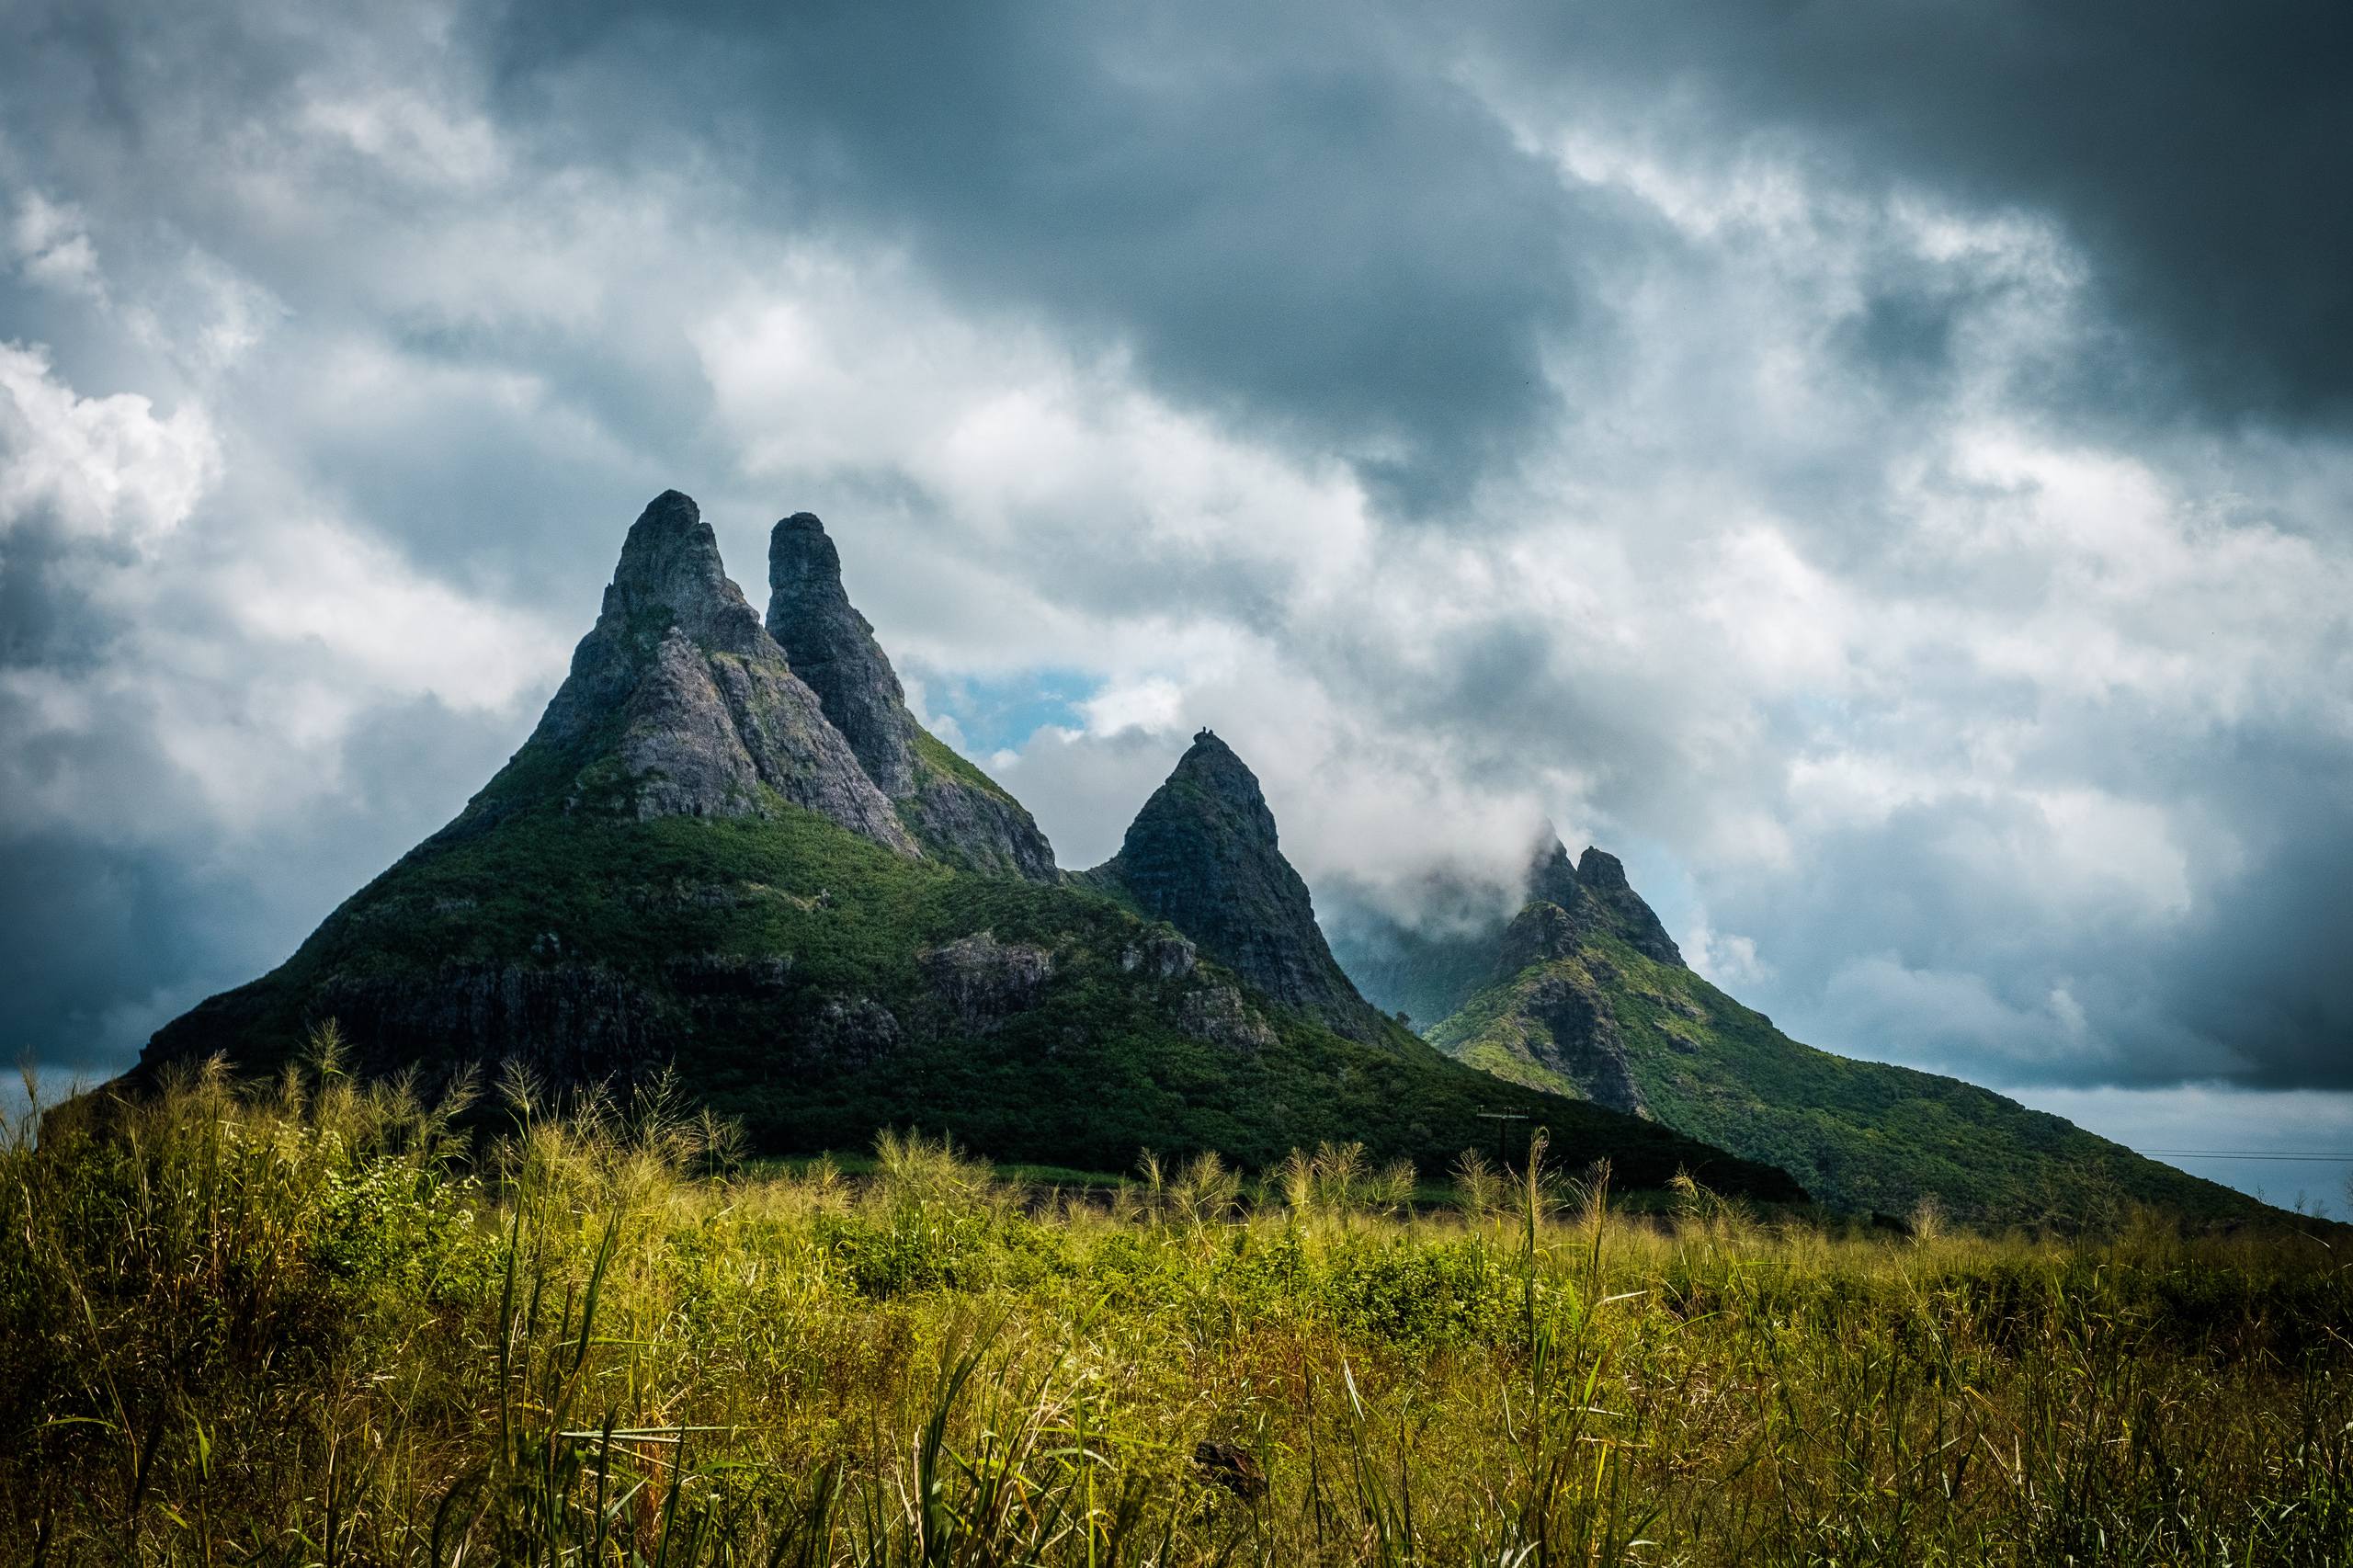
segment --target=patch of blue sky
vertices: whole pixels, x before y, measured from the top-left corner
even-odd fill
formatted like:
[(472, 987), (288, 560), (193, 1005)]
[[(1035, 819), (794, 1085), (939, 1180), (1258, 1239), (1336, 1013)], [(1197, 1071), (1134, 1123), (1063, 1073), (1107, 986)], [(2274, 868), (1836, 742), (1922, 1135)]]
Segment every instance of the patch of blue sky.
[(1083, 672), (1060, 668), (1039, 668), (992, 676), (958, 676), (926, 670), (921, 676), (925, 707), (934, 715), (953, 721), (967, 754), (983, 758), (1003, 752), (1021, 749), (1038, 731), (1048, 726), (1082, 730), (1086, 722), (1081, 705), (1101, 688), (1101, 681)]

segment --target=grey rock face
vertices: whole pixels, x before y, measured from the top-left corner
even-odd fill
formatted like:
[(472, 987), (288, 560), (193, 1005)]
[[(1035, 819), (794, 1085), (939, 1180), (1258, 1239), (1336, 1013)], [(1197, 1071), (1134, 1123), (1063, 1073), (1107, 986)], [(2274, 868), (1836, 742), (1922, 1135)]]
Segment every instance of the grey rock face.
[(1524, 892), (1528, 900), (1546, 902), (1582, 915), (1586, 922), (1599, 918), (1591, 895), (1579, 881), (1575, 866), (1549, 820), (1544, 824), (1532, 853)]
[(1040, 947), (1000, 943), (986, 931), (923, 952), (917, 960), (928, 985), (966, 1033), (989, 1033), (1009, 1017), (1037, 1006), (1054, 970), (1052, 954)]
[(1507, 978), (1534, 964), (1556, 960), (1574, 950), (1584, 932), (1569, 912), (1553, 902), (1530, 901), (1505, 929), (1492, 978)]
[(1541, 979), (1526, 995), (1526, 1012), (1530, 1021), (1543, 1030), (1548, 1039), (1529, 1041), (1532, 1055), (1578, 1085), (1589, 1098), (1609, 1108), (1647, 1117), (1649, 1111), (1633, 1079), (1618, 1025), (1606, 999), (1593, 985), (1572, 973), (1553, 972)]
[(960, 868), (1050, 883), (1060, 880), (1051, 847), (1025, 808), (1004, 792), (926, 765), (919, 767), (915, 793), (901, 807), (921, 842), (939, 858)]
[[(1602, 934), (1613, 935), (1656, 961), (1685, 968), (1677, 948), (1646, 903), (1630, 888), (1618, 859), (1595, 848), (1586, 852), (1593, 885), (1589, 886), (1549, 821), (1533, 841), (1519, 892), (1523, 912), (1510, 920), (1477, 914), (1461, 917), (1464, 897), (1443, 882), (1436, 884), (1430, 920), (1416, 926), (1380, 913), (1361, 913), (1333, 943), (1350, 977), (1375, 1006), (1404, 1008), (1424, 1027), (1447, 1019), (1487, 983), (1543, 959), (1563, 957), (1571, 947)], [(1531, 903), (1558, 909), (1561, 920), (1539, 915), (1544, 926), (1514, 928)]]
[(315, 1017), (336, 1019), (363, 1049), (362, 1070), (386, 1073), (412, 1062), (471, 1062), (489, 1070), (513, 1061), (555, 1083), (577, 1084), (637, 1078), (666, 1060), (672, 1047), (657, 1000), (636, 983), (598, 965), (451, 963), (424, 973), (382, 972), (333, 976), (320, 989), (313, 1007)]
[(667, 961), (664, 970), (670, 985), (682, 995), (699, 998), (775, 1000), (785, 995), (793, 967), (790, 955), (733, 956), (710, 953), (682, 956)]
[[(747, 816), (768, 811), (766, 790), (903, 854), (921, 853), (913, 837), (736, 587), (724, 574), (713, 533), (689, 497), (669, 491), (652, 503), (631, 528), (597, 624), (576, 648), (571, 671), (519, 757), (549, 756), (585, 775), (602, 756), (617, 760), (621, 808), (642, 819), (669, 815)], [(531, 802), (506, 792), (517, 772), (510, 767), (459, 820), (499, 817)], [(606, 803), (574, 789), (569, 804)]]
[(1237, 1051), (1262, 1050), (1273, 1044), (1276, 1037), (1267, 1023), (1250, 1006), (1239, 990), (1230, 985), (1211, 985), (1188, 992), (1178, 1003), (1177, 1026), (1193, 1038)]
[(1122, 973), (1142, 973), (1162, 979), (1180, 978), (1193, 972), (1197, 963), (1197, 950), (1193, 943), (1178, 934), (1157, 932), (1122, 949), (1120, 961)]
[(1309, 891), (1279, 848), (1276, 824), (1254, 774), (1225, 744), (1205, 729), (1130, 826), (1120, 854), (1088, 877), (1124, 887), (1147, 914), (1167, 922), (1270, 997), (1308, 1012), (1338, 1032), (1370, 1043), (1386, 1042), (1396, 1026), (1363, 1001), (1334, 960), (1314, 918)]
[(1589, 846), (1574, 865), (1549, 822), (1537, 842), (1527, 882), (1528, 897), (1561, 906), (1579, 934), (1606, 929), (1654, 960), (1686, 968), (1678, 949), (1648, 904), (1631, 888), (1621, 862), (1613, 855)]
[(641, 821), (666, 815), (736, 816), (757, 811), (759, 772), (736, 729), (705, 661), (681, 627), (670, 627), (629, 699), (620, 756), (628, 775), (636, 783), (634, 807)]
[(906, 1036), (890, 1008), (867, 996), (828, 999), (819, 1010), (809, 1030), (808, 1042), (812, 1053), (818, 1061), (842, 1067), (854, 1068), (870, 1066), (896, 1052)]
[(1576, 881), (1608, 915), (1619, 935), (1638, 951), (1658, 961), (1678, 967), (1687, 967), (1678, 949), (1648, 904), (1631, 888), (1619, 858), (1589, 846), (1577, 862)]
[(849, 602), (842, 583), (839, 554), (816, 516), (800, 512), (777, 523), (771, 534), (768, 565), (770, 595), (766, 623), (768, 633), (785, 651), (796, 674), (817, 695), (828, 718), (848, 741), (870, 778), (894, 800), (913, 793), (915, 785), (915, 727), (895, 673), (876, 640), (870, 624)]
[(904, 688), (866, 619), (850, 603), (842, 581), (838, 551), (815, 516), (801, 512), (778, 522), (771, 533), (767, 630), (789, 657), (795, 674), (815, 693), (828, 720), (845, 735), (867, 774), (892, 799), (926, 850), (961, 868), (1051, 882), (1059, 878), (1051, 846), (1024, 808), (921, 729), (905, 705)]

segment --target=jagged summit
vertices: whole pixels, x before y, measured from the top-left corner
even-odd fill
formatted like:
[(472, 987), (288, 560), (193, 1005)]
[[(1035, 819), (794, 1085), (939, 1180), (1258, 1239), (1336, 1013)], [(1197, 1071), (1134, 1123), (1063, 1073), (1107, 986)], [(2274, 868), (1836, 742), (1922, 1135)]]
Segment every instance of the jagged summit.
[(1170, 775), (1170, 782), (1181, 781), (1230, 805), (1252, 832), (1271, 842), (1277, 837), (1276, 824), (1256, 775), (1213, 731), (1204, 726), (1194, 734), (1190, 744)]
[(1794, 1041), (1690, 969), (1614, 855), (1590, 846), (1574, 862), (1549, 822), (1531, 846), (1518, 914), (1481, 928), (1342, 926), (1341, 955), (1375, 1005), (1407, 1008), (1425, 1019), (1430, 1044), (1505, 1081), (1568, 1093), (1790, 1169), (1819, 1199), (1847, 1210), (1904, 1212), (1924, 1197), (1975, 1223), (2079, 1225), (2114, 1193), (2212, 1220), (2246, 1219), (2261, 1206), (1972, 1085), (1895, 1066), (1834, 1056)]
[(1545, 819), (1532, 843), (1529, 864), (1520, 894), (1522, 900), (1549, 902), (1567, 909), (1575, 909), (1586, 896), (1578, 880), (1575, 863), (1569, 856), (1552, 821)]
[(1619, 858), (1589, 845), (1577, 862), (1577, 882), (1606, 913), (1614, 929), (1627, 942), (1646, 956), (1677, 967), (1687, 967), (1678, 948), (1649, 905), (1631, 889)]
[(627, 533), (611, 584), (607, 588), (600, 623), (617, 621), (624, 625), (654, 617), (665, 618), (704, 649), (756, 656), (767, 652), (759, 636), (759, 619), (741, 590), (726, 575), (715, 535), (691, 497), (670, 489), (651, 501)]
[(767, 631), (784, 648), (797, 675), (817, 694), (829, 718), (842, 733), (878, 787), (895, 799), (914, 793), (916, 780), (916, 726), (904, 703), (904, 689), (865, 617), (851, 605), (843, 585), (839, 554), (817, 517), (802, 511), (778, 522), (771, 533), (768, 561), (769, 600), (766, 620)]
[(1277, 1001), (1299, 1007), (1344, 1035), (1370, 1042), (1384, 1041), (1399, 1031), (1394, 1024), (1364, 1001), (1334, 960), (1316, 923), (1308, 889), (1279, 849), (1276, 823), (1255, 775), (1228, 745), (1205, 727), (1131, 824), (1119, 855), (1088, 875), (1090, 880), (1123, 889), (1145, 913), (1167, 921)]
[(724, 572), (714, 534), (691, 499), (674, 489), (651, 502), (629, 529), (597, 623), (576, 647), (569, 673), (526, 744), (448, 831), (470, 833), (540, 804), (649, 819), (668, 815), (736, 817), (770, 814), (780, 801), (814, 811), (874, 842), (904, 854), (920, 853), (915, 838), (761, 624), (759, 617)]
[(956, 866), (1050, 882), (1059, 878), (1051, 845), (1024, 808), (981, 771), (924, 730), (906, 705), (903, 687), (866, 618), (851, 604), (844, 585), (839, 553), (817, 516), (801, 511), (777, 522), (769, 537), (767, 634), (780, 646), (877, 787), (897, 804), (898, 812), (928, 852)]
[(816, 517), (801, 512), (778, 524), (770, 540), (770, 602), (765, 621), (725, 573), (714, 533), (691, 498), (673, 489), (654, 498), (629, 530), (597, 624), (576, 648), (570, 672), (529, 743), (449, 831), (468, 834), (557, 794), (566, 811), (609, 811), (643, 819), (667, 815), (735, 817), (770, 814), (779, 801), (806, 808), (900, 854), (930, 856), (959, 867), (1050, 881), (1058, 876), (1050, 845), (1017, 802), (915, 722), (891, 664), (843, 588), (838, 555)]
[(1572, 927), (1580, 934), (1605, 929), (1654, 960), (1685, 968), (1679, 949), (1649, 905), (1631, 887), (1620, 858), (1591, 845), (1573, 863), (1553, 825), (1547, 820), (1537, 837), (1524, 887), (1525, 899), (1557, 905), (1568, 915)]

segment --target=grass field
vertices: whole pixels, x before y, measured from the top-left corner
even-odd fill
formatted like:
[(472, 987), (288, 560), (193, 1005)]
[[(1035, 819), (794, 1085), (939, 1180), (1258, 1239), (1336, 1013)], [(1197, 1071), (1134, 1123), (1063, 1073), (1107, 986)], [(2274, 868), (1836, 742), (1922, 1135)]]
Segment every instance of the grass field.
[(1442, 1173), (1375, 1169), (1335, 1148), (1246, 1181), (1206, 1160), (1108, 1188), (1012, 1181), (920, 1140), (888, 1140), (857, 1176), (827, 1164), (736, 1171), (726, 1126), (648, 1101), (555, 1110), (510, 1085), (511, 1135), (477, 1154), (406, 1096), (315, 1073), (256, 1095), (199, 1074), (109, 1119), (61, 1118), (0, 1156), (0, 1560), (52, 1563), (2344, 1563), (2353, 1544), (2353, 1283), (2331, 1233), (2185, 1237), (2147, 1215), (2100, 1241), (1845, 1233), (1757, 1221), (1694, 1189), (1669, 1216), (1614, 1212), (1598, 1173), (1458, 1171), (1443, 1212), (1415, 1209)]

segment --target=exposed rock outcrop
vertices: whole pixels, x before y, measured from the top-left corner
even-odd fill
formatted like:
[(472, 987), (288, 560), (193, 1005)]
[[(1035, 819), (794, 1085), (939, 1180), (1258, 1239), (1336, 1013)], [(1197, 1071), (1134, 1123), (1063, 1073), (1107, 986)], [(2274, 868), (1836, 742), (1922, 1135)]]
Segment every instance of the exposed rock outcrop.
[(937, 857), (962, 869), (1018, 877), (1050, 884), (1061, 877), (1051, 846), (1028, 812), (973, 766), (926, 734), (915, 793), (900, 808), (922, 843)]
[[(1464, 911), (1475, 900), (1462, 886), (1434, 878), (1430, 905), (1435, 917), (1416, 926), (1368, 905), (1344, 914), (1332, 945), (1348, 974), (1374, 1006), (1406, 1010), (1425, 1033), (1443, 1022), (1484, 985), (1536, 962), (1557, 958), (1601, 935), (1613, 936), (1655, 961), (1686, 968), (1678, 949), (1649, 906), (1631, 889), (1617, 858), (1589, 847), (1582, 863), (1571, 858), (1549, 821), (1532, 843), (1522, 883), (1515, 890), (1481, 889), (1475, 902), (1487, 907)], [(1520, 901), (1510, 918), (1492, 912), (1496, 890)]]
[(1229, 985), (1211, 985), (1187, 992), (1179, 1002), (1177, 1018), (1185, 1032), (1201, 1040), (1236, 1050), (1262, 1050), (1272, 1045), (1276, 1037), (1267, 1023), (1247, 1002), (1238, 988)]
[(1119, 963), (1123, 973), (1141, 973), (1161, 979), (1179, 978), (1191, 974), (1197, 965), (1197, 949), (1190, 940), (1172, 931), (1156, 931), (1122, 949)]
[(1574, 865), (1549, 822), (1538, 840), (1527, 882), (1527, 897), (1556, 904), (1567, 912), (1579, 932), (1604, 928), (1656, 961), (1685, 968), (1679, 949), (1648, 904), (1631, 889), (1620, 858), (1591, 845)]
[(875, 1066), (898, 1051), (906, 1038), (897, 1017), (888, 1007), (869, 996), (830, 998), (819, 1008), (807, 1034), (810, 1051), (817, 1062), (833, 1068), (853, 1070)]
[(867, 620), (849, 601), (842, 581), (839, 553), (816, 516), (800, 512), (779, 522), (771, 532), (767, 631), (787, 653), (797, 675), (809, 686), (877, 786), (894, 801), (906, 823), (929, 852), (959, 867), (1051, 882), (1060, 877), (1050, 845), (1026, 810), (974, 767), (923, 730), (905, 704), (904, 688)]
[(1120, 854), (1087, 877), (1123, 889), (1145, 913), (1170, 924), (1276, 1001), (1298, 1007), (1341, 1033), (1370, 1043), (1388, 1040), (1397, 1027), (1363, 1000), (1336, 962), (1314, 919), (1309, 890), (1279, 850), (1276, 824), (1255, 775), (1224, 743), (1204, 729), (1129, 828)]
[(1645, 1116), (1649, 1113), (1633, 1076), (1618, 1024), (1603, 994), (1588, 980), (1566, 966), (1544, 976), (1524, 994), (1523, 1014), (1544, 1036), (1528, 1040), (1531, 1056), (1577, 1085), (1589, 1098), (1611, 1109)]
[(633, 788), (633, 812), (642, 821), (666, 815), (733, 816), (756, 813), (759, 808), (759, 772), (704, 658), (681, 628), (671, 627), (627, 701), (620, 757)]
[(1687, 967), (1678, 949), (1648, 904), (1630, 886), (1621, 862), (1614, 856), (1589, 845), (1577, 863), (1576, 880), (1580, 887), (1606, 912), (1616, 933), (1639, 952), (1656, 960), (1680, 968)]
[(643, 819), (669, 815), (750, 817), (771, 811), (769, 791), (903, 854), (919, 854), (915, 839), (735, 585), (724, 574), (714, 535), (691, 499), (673, 490), (654, 499), (631, 528), (597, 624), (576, 647), (569, 674), (522, 751), (445, 833), (473, 833), (540, 802), (552, 788), (570, 810), (611, 810)]
[(793, 969), (791, 957), (781, 954), (740, 956), (709, 953), (680, 956), (668, 961), (664, 970), (671, 987), (688, 997), (771, 1001), (785, 998)]
[(449, 963), (422, 973), (391, 971), (331, 977), (316, 993), (311, 1011), (317, 1019), (335, 1018), (363, 1051), (356, 1068), (369, 1073), (390, 1072), (415, 1062), (494, 1069), (510, 1062), (525, 1066), (554, 1085), (636, 1079), (665, 1061), (672, 1047), (658, 999), (635, 982), (601, 965), (511, 963)]
[(1491, 978), (1507, 978), (1534, 964), (1551, 962), (1574, 951), (1584, 933), (1569, 912), (1557, 903), (1536, 899), (1526, 905), (1504, 931)]
[(1053, 954), (1042, 948), (1026, 944), (999, 942), (991, 932), (984, 931), (928, 950), (919, 956), (919, 965), (927, 983), (963, 1031), (975, 1034), (987, 1033), (1010, 1017), (1036, 1006), (1054, 969)]
[(769, 634), (785, 650), (796, 675), (817, 695), (829, 719), (847, 739), (875, 784), (894, 800), (912, 794), (916, 781), (915, 723), (904, 702), (904, 689), (865, 617), (850, 604), (842, 582), (838, 551), (815, 516), (803, 512), (777, 522), (771, 533), (768, 562), (769, 599), (765, 624)]

